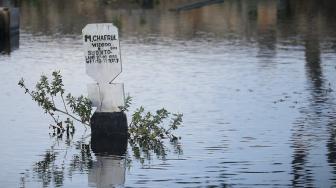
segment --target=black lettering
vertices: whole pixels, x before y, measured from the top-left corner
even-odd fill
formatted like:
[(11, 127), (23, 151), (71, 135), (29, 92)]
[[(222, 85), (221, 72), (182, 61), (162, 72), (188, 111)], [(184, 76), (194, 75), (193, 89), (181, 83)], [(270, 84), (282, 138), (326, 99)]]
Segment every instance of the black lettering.
[(85, 35), (84, 39), (85, 37), (85, 41), (86, 43), (88, 39), (91, 43), (91, 35)]

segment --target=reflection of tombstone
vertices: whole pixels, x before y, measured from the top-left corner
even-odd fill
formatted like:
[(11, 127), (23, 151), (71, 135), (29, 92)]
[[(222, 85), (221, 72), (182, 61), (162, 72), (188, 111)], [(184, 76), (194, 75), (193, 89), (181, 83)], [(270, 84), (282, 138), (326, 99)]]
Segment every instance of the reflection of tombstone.
[(0, 52), (10, 53), (13, 50), (18, 48), (19, 46), (19, 21), (20, 17), (19, 10), (18, 8), (6, 8), (0, 7)]
[(125, 157), (109, 156), (96, 156), (97, 160), (93, 162), (92, 170), (91, 168), (89, 171), (88, 180), (90, 188), (91, 187), (104, 188), (119, 187), (123, 186), (125, 182), (126, 162)]
[(89, 171), (88, 179), (89, 183), (89, 186), (94, 186), (98, 188), (113, 187), (123, 186), (125, 182), (126, 162), (125, 155), (127, 147), (127, 135), (119, 135), (101, 136), (96, 134), (92, 134), (91, 139), (91, 147), (96, 156), (97, 161), (94, 161), (92, 167)]

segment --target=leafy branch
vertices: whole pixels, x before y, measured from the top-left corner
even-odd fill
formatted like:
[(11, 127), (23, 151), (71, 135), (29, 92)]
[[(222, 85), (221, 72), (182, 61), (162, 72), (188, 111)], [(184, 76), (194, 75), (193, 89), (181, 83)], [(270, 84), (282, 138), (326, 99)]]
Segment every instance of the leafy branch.
[[(131, 122), (129, 125), (129, 143), (133, 151), (134, 156), (142, 162), (146, 159), (150, 159), (150, 154), (152, 150), (156, 155), (158, 157), (164, 158), (166, 155), (166, 147), (164, 144), (164, 139), (169, 139), (170, 142), (174, 147), (178, 153), (182, 152), (179, 141), (181, 138), (174, 135), (172, 131), (177, 129), (181, 126), (183, 114), (177, 113), (173, 113), (169, 112), (164, 108), (158, 110), (154, 113), (149, 112), (145, 112), (145, 109), (141, 106), (140, 108), (136, 109), (132, 116)], [(130, 106), (132, 99), (129, 95), (125, 101), (126, 106)], [(128, 111), (128, 107), (124, 109)]]
[[(69, 93), (65, 95), (65, 91), (63, 83), (62, 77), (59, 71), (54, 71), (52, 74), (52, 78), (50, 82), (46, 75), (42, 75), (40, 79), (37, 83), (34, 90), (27, 89), (23, 78), (19, 81), (18, 85), (24, 89), (25, 93), (29, 94), (34, 101), (43, 109), (45, 113), (51, 116), (55, 124), (50, 126), (61, 136), (64, 131), (72, 135), (75, 129), (74, 127), (73, 120), (75, 120), (86, 126), (90, 126), (90, 120), (92, 112), (92, 104), (90, 100), (84, 96), (74, 97)], [(157, 157), (165, 158), (167, 149), (164, 143), (166, 139), (173, 145), (176, 152), (181, 153), (182, 151), (179, 141), (181, 138), (174, 135), (173, 131), (177, 129), (181, 126), (183, 114), (169, 112), (164, 108), (158, 110), (154, 113), (145, 111), (144, 107), (141, 106), (134, 111), (131, 117), (131, 122), (128, 127), (128, 142), (132, 149), (134, 156), (141, 161), (151, 158), (151, 152), (155, 153)], [(125, 99), (125, 105), (118, 108), (123, 112), (128, 110), (132, 103), (132, 97), (128, 96)], [(65, 115), (68, 117), (64, 120), (60, 119), (60, 115)]]
[[(74, 120), (81, 122), (84, 125), (89, 126), (92, 108), (91, 101), (87, 98), (83, 96), (77, 97), (72, 96), (69, 92), (65, 97), (65, 91), (63, 83), (62, 77), (59, 71), (54, 71), (52, 74), (52, 79), (50, 82), (47, 76), (42, 75), (40, 79), (35, 86), (35, 90), (31, 90), (26, 87), (23, 77), (17, 84), (26, 91), (24, 92), (28, 94), (32, 97), (32, 100), (36, 101), (39, 106), (43, 109), (45, 113), (50, 115), (54, 121), (55, 125), (50, 126), (59, 133), (70, 130), (74, 130), (73, 121)], [(61, 101), (63, 105), (62, 107), (55, 106), (57, 99)], [(61, 114), (71, 117), (64, 120), (60, 120), (60, 116)]]

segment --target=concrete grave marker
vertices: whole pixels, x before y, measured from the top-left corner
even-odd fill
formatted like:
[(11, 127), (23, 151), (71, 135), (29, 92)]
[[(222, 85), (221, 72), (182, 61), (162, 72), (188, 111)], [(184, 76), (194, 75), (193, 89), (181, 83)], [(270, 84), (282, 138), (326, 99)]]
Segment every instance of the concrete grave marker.
[(94, 107), (97, 107), (97, 112), (120, 112), (119, 106), (124, 106), (124, 87), (123, 83), (111, 83), (122, 71), (118, 30), (112, 23), (102, 23), (100, 24), (88, 24), (82, 31), (83, 37), (86, 69), (86, 73), (98, 83), (88, 84), (88, 89), (89, 97)]
[(121, 83), (106, 83), (104, 84), (89, 84), (87, 85), (88, 91), (88, 96), (91, 101), (93, 106), (96, 107), (98, 112), (116, 112), (120, 111), (118, 107), (124, 106), (124, 85)]

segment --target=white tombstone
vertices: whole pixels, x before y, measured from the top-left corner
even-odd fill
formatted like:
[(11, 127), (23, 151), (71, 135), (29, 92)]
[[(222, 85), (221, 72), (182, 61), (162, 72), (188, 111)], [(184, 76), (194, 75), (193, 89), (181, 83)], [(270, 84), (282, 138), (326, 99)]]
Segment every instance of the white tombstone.
[(92, 106), (97, 107), (96, 111), (99, 112), (117, 112), (121, 110), (118, 108), (124, 106), (124, 85), (121, 83), (114, 83), (110, 84), (108, 83), (104, 84), (100, 84), (94, 83), (96, 84), (89, 84), (87, 85), (88, 91), (88, 96), (92, 103)]
[(86, 25), (82, 31), (85, 51), (84, 50), (85, 55), (86, 69), (87, 74), (99, 83), (103, 83), (112, 82), (122, 71), (122, 67), (120, 53), (120, 46), (119, 41), (118, 30), (113, 24), (109, 23), (102, 24), (90, 24)]
[(122, 71), (122, 66), (120, 52), (120, 47), (118, 29), (111, 23), (102, 23), (98, 24), (87, 24), (82, 31), (84, 45), (85, 51), (84, 50), (85, 55), (86, 71), (88, 75), (94, 79), (98, 83), (88, 84), (88, 88), (89, 98), (92, 102), (94, 107), (97, 107), (97, 112), (116, 112), (120, 111), (119, 107), (124, 105), (124, 88), (123, 84), (113, 83), (112, 82)]

